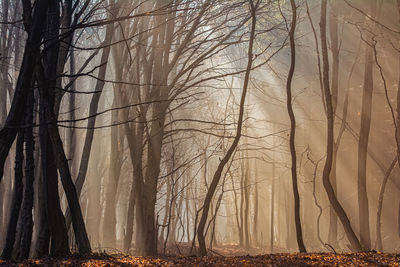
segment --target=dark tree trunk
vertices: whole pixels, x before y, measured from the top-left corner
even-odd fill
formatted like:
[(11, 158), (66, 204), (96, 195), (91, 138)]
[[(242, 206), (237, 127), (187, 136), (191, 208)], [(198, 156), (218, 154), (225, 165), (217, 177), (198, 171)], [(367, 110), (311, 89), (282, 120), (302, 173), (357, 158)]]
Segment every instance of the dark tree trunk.
[(327, 2), (326, 0), (322, 0), (321, 9), (321, 18), (320, 22), (321, 40), (322, 49), (323, 69), (323, 82), (326, 106), (327, 108), (327, 148), (325, 165), (323, 171), (323, 184), (328, 196), (328, 198), (343, 226), (347, 237), (351, 244), (353, 250), (360, 251), (361, 249), (361, 245), (351, 226), (350, 222), (345, 211), (337, 199), (334, 191), (329, 179), (332, 167), (333, 153), (333, 138), (334, 123), (332, 101), (329, 80), (329, 67), (328, 52), (326, 36), (326, 16)]
[(26, 128), (24, 129), (25, 133), (25, 154), (26, 158), (25, 165), (25, 173), (24, 194), (21, 215), (22, 224), (21, 243), (19, 259), (27, 259), (29, 256), (32, 238), (33, 225), (33, 221), (32, 214), (33, 210), (34, 192), (33, 185), (35, 173), (34, 151), (35, 143), (34, 145), (33, 128), (33, 118), (34, 96), (33, 86), (29, 93), (26, 107), (25, 112), (26, 117), (25, 122)]
[(383, 200), (387, 182), (393, 170), (393, 169), (398, 161), (398, 160), (397, 156), (392, 162), (385, 174), (381, 185), (378, 201), (378, 205), (376, 219), (376, 244), (377, 248), (376, 249), (381, 252), (383, 252), (383, 244), (382, 240), (381, 223), (382, 225), (381, 219), (383, 203)]
[(297, 22), (297, 8), (294, 0), (291, 0), (292, 15), (292, 19), (291, 26), (289, 34), (290, 42), (291, 60), (291, 64), (287, 80), (286, 90), (287, 92), (287, 109), (289, 114), (291, 127), (290, 130), (290, 139), (291, 165), (292, 180), (294, 203), (294, 215), (296, 230), (296, 234), (298, 246), (300, 252), (307, 252), (303, 241), (302, 230), (300, 215), (300, 200), (297, 182), (298, 181), (297, 174), (297, 160), (295, 144), (295, 139), (296, 123), (295, 116), (293, 111), (292, 102), (292, 88), (291, 86), (295, 68), (295, 61), (296, 57), (295, 46), (295, 30)]
[[(105, 39), (101, 46), (104, 46), (100, 62), (103, 64), (99, 69), (98, 79), (95, 88), (96, 93), (92, 97), (89, 108), (89, 116), (97, 112), (100, 99), (101, 93), (104, 87), (105, 82), (104, 81), (106, 73), (107, 68), (107, 64), (105, 64), (109, 58), (110, 50), (110, 45), (113, 31), (114, 27), (112, 23), (107, 25)], [(77, 178), (75, 184), (78, 195), (79, 197), (86, 177), (92, 145), (94, 133), (94, 129), (96, 122), (97, 116), (93, 116), (88, 119), (86, 137), (85, 135), (85, 140), (80, 161), (80, 165)], [(70, 225), (70, 220), (67, 218), (67, 224)]]
[(24, 158), (23, 151), (24, 135), (22, 130), (18, 135), (17, 141), (15, 163), (15, 179), (13, 197), (11, 205), (11, 209), (8, 226), (6, 241), (2, 254), (2, 258), (5, 260), (9, 260), (11, 257), (14, 244), (16, 237), (16, 230), (20, 212), (22, 202), (23, 192), (23, 182), (22, 184), (23, 176), (23, 164)]
[[(7, 156), (18, 131), (17, 126), (23, 121), (24, 113), (20, 110), (24, 110), (28, 93), (30, 89), (34, 71), (34, 67), (39, 54), (39, 47), (42, 37), (42, 30), (44, 27), (47, 9), (49, 5), (50, 0), (38, 0), (35, 5), (31, 24), (29, 27), (28, 38), (26, 42), (23, 60), (20, 70), (15, 91), (10, 110), (3, 128), (0, 132), (0, 183), (3, 176), (4, 166)], [(31, 14), (24, 14), (25, 17), (31, 17)]]
[(38, 219), (36, 222), (38, 231), (37, 236), (35, 247), (35, 256), (39, 258), (47, 256), (49, 254), (50, 236), (49, 226), (47, 216), (47, 202), (46, 195), (47, 197), (45, 182), (43, 174), (43, 170), (41, 170), (41, 173), (37, 182), (38, 183), (37, 190), (37, 194), (38, 198), (37, 202), (39, 207), (41, 207), (38, 212)]
[(59, 171), (63, 187), (67, 197), (68, 205), (71, 211), (72, 223), (78, 248), (79, 254), (86, 254), (91, 252), (91, 248), (89, 240), (87, 234), (81, 210), (77, 193), (69, 171), (68, 161), (66, 157), (63, 149), (63, 145), (59, 135), (57, 127), (53, 124), (49, 124), (49, 134), (53, 149), (55, 153), (56, 164)]
[(252, 0), (249, 1), (252, 20), (251, 29), (249, 42), (248, 57), (248, 62), (245, 75), (242, 93), (240, 103), (240, 109), (235, 138), (222, 160), (220, 161), (216, 171), (215, 172), (213, 178), (209, 187), (204, 201), (202, 214), (199, 223), (197, 233), (199, 245), (199, 254), (202, 256), (207, 256), (207, 251), (205, 241), (205, 235), (204, 231), (208, 216), (211, 201), (217, 188), (219, 182), (224, 168), (230, 159), (239, 142), (241, 136), (244, 113), (244, 107), (247, 91), (253, 59), (253, 45), (255, 36), (256, 20), (256, 8)]
[(58, 175), (56, 166), (54, 160), (54, 153), (51, 147), (51, 141), (49, 137), (47, 124), (48, 118), (44, 105), (43, 93), (41, 93), (40, 102), (40, 141), (41, 149), (42, 181), (41, 189), (44, 194), (42, 201), (46, 212), (42, 214), (40, 222), (40, 231), (42, 234), (39, 245), (37, 248), (38, 255), (48, 255), (48, 241), (51, 241), (50, 254), (56, 256), (66, 255), (70, 253), (69, 249), (67, 229), (65, 223), (65, 219), (60, 206), (60, 202), (58, 190)]

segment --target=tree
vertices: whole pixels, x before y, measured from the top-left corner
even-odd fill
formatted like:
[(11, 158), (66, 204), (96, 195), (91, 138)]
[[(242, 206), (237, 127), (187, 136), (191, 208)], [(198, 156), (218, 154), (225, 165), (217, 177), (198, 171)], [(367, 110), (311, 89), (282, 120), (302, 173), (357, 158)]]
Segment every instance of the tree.
[(296, 50), (295, 45), (295, 32), (297, 20), (297, 8), (294, 0), (291, 0), (292, 18), (291, 25), (289, 33), (290, 42), (291, 58), (291, 63), (286, 85), (287, 101), (287, 108), (290, 119), (290, 142), (291, 164), (292, 184), (293, 188), (294, 206), (294, 214), (296, 230), (296, 235), (298, 246), (300, 252), (306, 252), (306, 249), (303, 240), (301, 223), (300, 214), (300, 200), (298, 188), (297, 167), (297, 161), (295, 143), (295, 139), (296, 123), (295, 116), (293, 111), (292, 102), (292, 81), (295, 69)]
[(218, 165), (217, 169), (214, 174), (213, 178), (209, 187), (203, 204), (203, 208), (197, 231), (198, 240), (199, 244), (199, 254), (203, 256), (207, 255), (205, 240), (205, 234), (204, 232), (210, 206), (211, 201), (214, 195), (216, 189), (221, 177), (224, 168), (227, 163), (232, 155), (238, 144), (241, 136), (242, 126), (243, 122), (244, 110), (245, 101), (247, 92), (253, 60), (253, 45), (255, 36), (256, 20), (256, 11), (260, 1), (255, 2), (254, 4), (253, 0), (249, 0), (250, 9), (252, 21), (249, 41), (248, 58), (248, 62), (245, 75), (239, 109), (239, 114), (235, 138), (224, 156)]
[[(366, 173), (367, 169), (367, 155), (368, 145), (371, 123), (372, 103), (373, 89), (374, 85), (373, 76), (373, 50), (369, 43), (365, 43), (365, 63), (364, 76), (362, 100), (361, 117), (360, 135), (358, 147), (358, 191), (359, 213), (360, 241), (363, 248), (367, 250), (371, 249), (370, 225), (369, 220), (370, 219), (369, 212), (369, 206), (368, 202)], [(377, 3), (373, 2), (370, 10), (373, 18), (375, 18)]]
[(331, 205), (332, 205), (344, 228), (347, 237), (351, 244), (353, 250), (358, 251), (362, 249), (360, 242), (354, 232), (346, 213), (336, 197), (335, 192), (329, 180), (332, 166), (333, 154), (333, 140), (334, 122), (332, 101), (332, 97), (329, 82), (329, 64), (326, 34), (326, 16), (327, 2), (326, 0), (322, 0), (321, 9), (320, 30), (322, 51), (323, 75), (323, 80), (324, 94), (326, 106), (327, 126), (327, 141), (326, 158), (322, 178), (324, 187)]
[[(60, 3), (43, 0), (38, 0), (33, 7), (29, 1), (23, 1), (24, 19), (24, 25), (28, 35), (24, 53), (23, 60), (10, 110), (5, 124), (0, 133), (0, 177), (2, 177), (5, 159), (18, 132), (20, 147), (26, 144), (25, 159), (21, 151), (18, 156), (17, 180), (24, 175), (25, 181), (23, 190), (24, 194), (21, 217), (15, 216), (9, 226), (11, 235), (3, 252), (4, 258), (10, 258), (14, 243), (12, 235), (15, 236), (14, 225), (19, 219), (22, 226), (16, 242), (16, 248), (20, 247), (18, 258), (27, 258), (29, 254), (32, 236), (33, 179), (34, 175), (34, 160), (33, 151), (34, 147), (32, 130), (33, 124), (33, 110), (34, 97), (40, 95), (40, 100), (35, 98), (40, 110), (40, 138), (42, 157), (43, 178), (42, 183), (47, 205), (45, 205), (46, 213), (37, 213), (42, 215), (46, 214), (48, 220), (39, 220), (42, 224), (41, 229), (48, 227), (52, 241), (52, 248), (50, 252), (63, 254), (69, 252), (67, 235), (64, 218), (59, 205), (57, 182), (58, 176), (56, 166), (60, 172), (61, 179), (72, 213), (73, 222), (78, 248), (81, 253), (90, 252), (90, 246), (87, 236), (76, 192), (71, 177), (68, 164), (56, 124), (59, 104), (55, 99), (57, 84), (61, 84), (60, 78), (65, 64), (65, 57), (64, 52), (70, 48), (61, 41), (70, 40), (73, 33), (69, 32), (60, 37), (60, 31), (65, 34), (65, 28), (70, 22), (72, 4), (67, 2), (63, 6), (63, 13), (60, 14)], [(20, 171), (22, 165), (25, 160), (25, 172)], [(34, 94), (36, 85), (39, 89), (39, 94)], [(14, 205), (21, 205), (17, 200)], [(13, 206), (13, 211), (20, 208)], [(43, 31), (46, 22), (48, 27)], [(50, 241), (44, 237), (45, 243)], [(41, 250), (49, 246), (43, 245)], [(60, 25), (60, 16), (63, 18)], [(43, 46), (40, 45), (43, 40)]]

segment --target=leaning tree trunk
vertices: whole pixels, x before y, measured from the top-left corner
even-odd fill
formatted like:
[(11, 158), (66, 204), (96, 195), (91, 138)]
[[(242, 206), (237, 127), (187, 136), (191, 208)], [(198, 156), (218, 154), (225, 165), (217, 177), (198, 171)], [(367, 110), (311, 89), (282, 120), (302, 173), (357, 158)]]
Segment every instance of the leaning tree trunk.
[[(105, 39), (101, 46), (104, 47), (102, 51), (101, 62), (101, 66), (99, 69), (98, 77), (95, 88), (95, 93), (92, 97), (89, 108), (89, 117), (87, 124), (87, 129), (84, 143), (82, 153), (80, 160), (80, 164), (78, 174), (75, 183), (78, 196), (80, 196), (81, 191), (86, 178), (89, 163), (89, 159), (92, 146), (94, 133), (94, 129), (96, 122), (97, 116), (91, 116), (96, 113), (98, 109), (101, 93), (104, 87), (105, 81), (104, 83), (107, 67), (106, 63), (109, 58), (110, 50), (110, 45), (112, 37), (112, 33), (114, 28), (112, 23), (107, 25)], [(67, 225), (69, 226), (71, 221), (69, 211), (67, 211)]]
[(393, 170), (393, 169), (398, 161), (398, 157), (395, 157), (385, 174), (381, 185), (378, 201), (377, 213), (376, 218), (376, 249), (381, 252), (383, 252), (383, 244), (382, 240), (381, 223), (382, 225), (381, 219), (383, 203), (383, 200), (387, 182)]
[(325, 165), (323, 171), (323, 185), (327, 193), (328, 198), (343, 226), (347, 237), (351, 244), (353, 250), (360, 251), (362, 248), (360, 242), (354, 232), (346, 213), (337, 198), (329, 179), (331, 171), (333, 158), (333, 147), (334, 135), (333, 137), (334, 124), (332, 100), (329, 82), (329, 67), (328, 52), (326, 36), (326, 16), (327, 2), (326, 0), (322, 0), (321, 9), (321, 15), (320, 26), (322, 50), (324, 95), (327, 109), (326, 116), (327, 114), (327, 148)]
[[(24, 113), (20, 110), (24, 110), (28, 92), (31, 88), (31, 84), (37, 57), (39, 56), (39, 49), (38, 49), (42, 39), (42, 30), (45, 24), (46, 12), (50, 2), (49, 0), (40, 0), (36, 2), (29, 30), (28, 38), (25, 45), (25, 49), (22, 64), (18, 78), (10, 110), (3, 128), (0, 132), (0, 183), (3, 177), (4, 165), (7, 157), (18, 131), (17, 127), (24, 118)], [(30, 17), (30, 14), (23, 14), (27, 17)]]
[(256, 20), (256, 8), (252, 0), (250, 0), (249, 3), (250, 4), (252, 20), (250, 36), (248, 54), (248, 62), (246, 70), (241, 98), (240, 103), (239, 115), (236, 133), (234, 140), (227, 152), (220, 162), (214, 175), (204, 201), (202, 214), (199, 223), (197, 233), (199, 245), (199, 253), (202, 257), (207, 255), (205, 240), (205, 235), (204, 231), (207, 220), (211, 202), (221, 177), (223, 170), (225, 166), (228, 162), (237, 146), (239, 142), (241, 135), (244, 113), (244, 108), (250, 75), (252, 65), (253, 61), (253, 45), (255, 36)]
[[(41, 184), (39, 184), (40, 190), (44, 194), (43, 199), (39, 199), (42, 203), (46, 212), (41, 214), (40, 223), (39, 227), (42, 234), (41, 243), (38, 247), (36, 247), (38, 255), (47, 255), (49, 244), (44, 242), (51, 242), (50, 251), (50, 255), (59, 256), (69, 254), (68, 235), (64, 216), (61, 209), (58, 186), (58, 177), (57, 168), (54, 159), (54, 152), (51, 146), (47, 122), (49, 121), (45, 104), (45, 100), (44, 93), (47, 86), (41, 73), (41, 69), (38, 63), (37, 70), (37, 78), (40, 95), (40, 127), (39, 131), (41, 155), (42, 177)], [(47, 231), (49, 231), (49, 239), (47, 236)]]
[[(86, 134), (80, 159), (80, 163), (78, 172), (77, 177), (75, 181), (76, 190), (79, 198), (82, 189), (85, 182), (87, 173), (94, 135), (94, 130), (96, 123), (97, 116), (91, 116), (97, 113), (98, 108), (100, 99), (104, 86), (107, 67), (107, 60), (109, 59), (110, 51), (111, 50), (110, 45), (112, 38), (112, 33), (114, 28), (112, 22), (106, 26), (106, 33), (104, 41), (101, 46), (105, 48), (102, 49), (101, 64), (98, 74), (98, 78), (96, 82), (95, 91), (90, 102), (89, 111), (89, 118), (87, 123), (87, 127)], [(67, 227), (69, 230), (71, 223), (71, 216), (70, 211), (68, 208), (66, 214), (66, 219)]]
[(6, 243), (3, 250), (1, 258), (5, 260), (9, 260), (12, 256), (12, 252), (15, 240), (17, 224), (19, 219), (19, 215), (22, 201), (23, 189), (23, 182), (22, 184), (23, 176), (23, 162), (24, 158), (23, 151), (24, 135), (22, 130), (18, 135), (17, 142), (16, 150), (15, 167), (15, 179), (13, 197), (11, 205), (11, 209), (8, 226), (6, 239)]
[[(68, 201), (68, 206), (71, 211), (72, 222), (79, 253), (83, 254), (90, 253), (91, 249), (84, 222), (75, 186), (72, 180), (67, 159), (64, 150), (63, 146), (56, 123), (54, 112), (54, 97), (51, 97), (51, 91), (54, 87), (54, 82), (45, 79), (44, 70), (38, 66), (38, 74), (37, 76), (42, 86), (38, 85), (42, 90), (40, 91), (41, 95), (41, 105), (44, 121), (48, 122), (45, 127), (47, 129), (48, 137), (50, 141), (51, 148), (54, 154), (52, 161), (56, 163), (57, 168), (60, 174), (61, 181)], [(43, 139), (47, 137), (41, 136)], [(53, 86), (51, 86), (52, 82)]]

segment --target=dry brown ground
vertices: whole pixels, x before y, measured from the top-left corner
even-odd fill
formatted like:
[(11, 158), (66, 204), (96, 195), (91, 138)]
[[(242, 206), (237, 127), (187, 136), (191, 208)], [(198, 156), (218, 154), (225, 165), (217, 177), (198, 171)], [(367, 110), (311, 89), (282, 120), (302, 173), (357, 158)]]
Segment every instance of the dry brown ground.
[(23, 261), (25, 262), (8, 262), (0, 261), (0, 266), (17, 266), (21, 267), (28, 266), (85, 266), (89, 267), (108, 266), (200, 266), (400, 266), (400, 254), (388, 254), (372, 252), (367, 252), (363, 253), (346, 253), (342, 254), (324, 253), (309, 254), (292, 253), (270, 254), (254, 256), (245, 256), (223, 257), (219, 256), (201, 257), (184, 257), (176, 256), (155, 258), (151, 257), (138, 257), (118, 255), (105, 255), (95, 254), (89, 257), (84, 257), (74, 256), (64, 259), (55, 259), (51, 258)]

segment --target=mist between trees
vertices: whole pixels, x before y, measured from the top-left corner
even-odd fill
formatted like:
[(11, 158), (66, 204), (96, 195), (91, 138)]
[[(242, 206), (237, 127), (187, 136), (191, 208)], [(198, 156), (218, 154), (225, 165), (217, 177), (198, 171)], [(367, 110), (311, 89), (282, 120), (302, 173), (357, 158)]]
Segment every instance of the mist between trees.
[(400, 222), (399, 174), (400, 128), (400, 0), (323, 0), (319, 1), (281, 0), (73, 0), (24, 0), (18, 1), (0, 0), (0, 245), (3, 259), (22, 259), (78, 252), (84, 254), (92, 251), (121, 252), (137, 255), (175, 254), (206, 255), (221, 249), (237, 249), (243, 253), (342, 251), (374, 250), (389, 252), (399, 252)]

